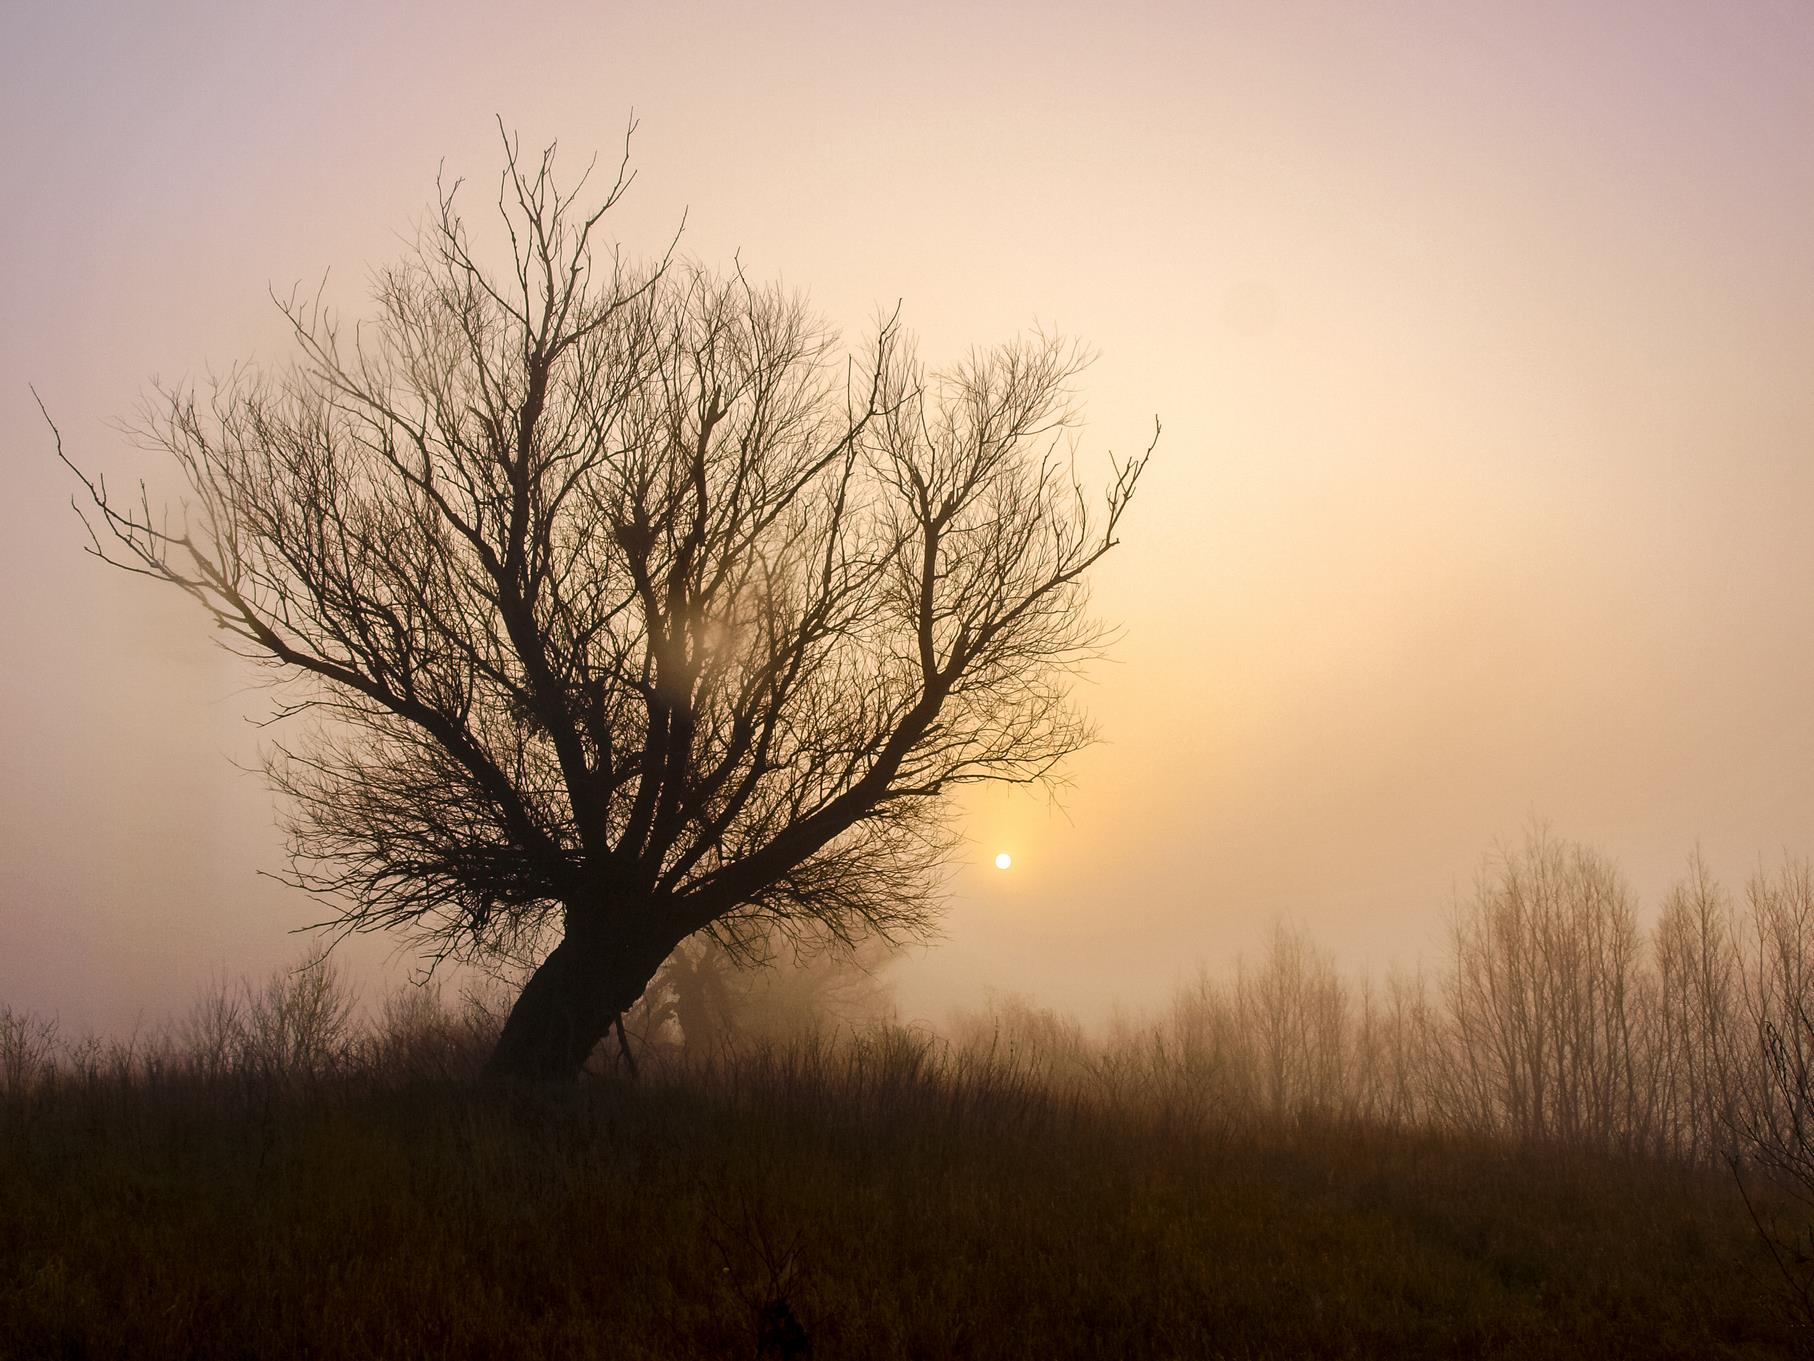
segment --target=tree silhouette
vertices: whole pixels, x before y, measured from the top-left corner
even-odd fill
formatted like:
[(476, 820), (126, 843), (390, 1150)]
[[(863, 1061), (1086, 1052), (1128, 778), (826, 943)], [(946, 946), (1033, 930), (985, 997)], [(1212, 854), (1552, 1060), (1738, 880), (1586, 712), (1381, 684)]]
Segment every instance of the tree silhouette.
[(189, 494), (174, 517), (84, 476), (92, 549), (112, 563), (179, 587), (205, 606), (230, 647), (272, 669), (294, 735), (270, 749), (267, 771), (286, 808), (293, 881), (333, 903), (342, 929), (405, 928), (443, 957), (511, 955), (534, 964), (490, 1062), (494, 1075), (570, 1076), (680, 941), (705, 929), (730, 946), (776, 928), (899, 938), (927, 928), (948, 836), (944, 795), (968, 781), (1042, 779), (1090, 736), (1068, 697), (1068, 679), (1105, 637), (1084, 615), (1086, 571), (1109, 549), (1150, 451), (1117, 464), (1101, 498), (1089, 497), (1070, 469), (1079, 350), (1047, 336), (1001, 345), (936, 374), (921, 368), (894, 317), (879, 321), (859, 357), (836, 358), (837, 339), (794, 295), (667, 256), (642, 266), (600, 242), (599, 223), (629, 186), (628, 151), (602, 197), (557, 185), (553, 148), (526, 160), (508, 137), (496, 206), (510, 243), (508, 270), (488, 271), (446, 184), (407, 257), (375, 278), (376, 318), (348, 331), (318, 298), (281, 301), (298, 353), (281, 369), (242, 368), (207, 390), (157, 389), (137, 433), (181, 469)]

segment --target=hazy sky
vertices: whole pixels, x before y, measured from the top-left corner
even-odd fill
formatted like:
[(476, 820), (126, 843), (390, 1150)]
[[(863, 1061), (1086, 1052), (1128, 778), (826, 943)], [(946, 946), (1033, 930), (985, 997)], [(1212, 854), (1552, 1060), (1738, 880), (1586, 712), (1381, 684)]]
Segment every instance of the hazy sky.
[(1044, 322), (1101, 353), (1087, 380), (1090, 446), (1133, 452), (1160, 414), (1166, 436), (1095, 599), (1126, 635), (1084, 694), (1106, 740), (1075, 762), (1062, 814), (1028, 798), (974, 800), (943, 944), (900, 968), (903, 1003), (932, 1016), (990, 983), (1098, 1014), (1111, 1000), (1156, 1001), (1180, 974), (1254, 948), (1273, 919), (1290, 917), (1358, 966), (1435, 957), (1445, 908), (1488, 850), (1536, 817), (1613, 855), (1652, 905), (1696, 842), (1726, 877), (1814, 844), (1814, 6), (1777, 3), (910, 5), (93, 4), (12, 0), (0, 14), (5, 324), (1, 328), (0, 1000), (111, 1028), (181, 1007), (212, 971), (262, 971), (299, 949), (284, 932), (320, 911), (256, 873), (283, 864), (265, 788), (232, 766), (256, 752), (242, 676), (185, 600), (92, 563), (27, 383), (35, 384), (79, 459), (125, 479), (147, 470), (115, 431), (154, 374), (172, 380), (283, 351), (268, 291), (330, 275), (351, 303), (369, 267), (395, 256), (432, 193), (438, 163), (483, 189), (499, 166), (495, 114), (533, 143), (612, 155), (634, 108), (639, 178), (615, 225), (633, 251), (657, 251), (685, 209), (687, 251), (798, 285), (852, 335), (897, 299), (933, 362)]

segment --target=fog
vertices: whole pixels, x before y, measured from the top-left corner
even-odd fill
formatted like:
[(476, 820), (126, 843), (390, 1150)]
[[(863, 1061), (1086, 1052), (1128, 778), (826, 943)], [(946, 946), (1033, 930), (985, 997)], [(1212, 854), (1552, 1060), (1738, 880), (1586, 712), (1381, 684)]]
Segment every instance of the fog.
[[(168, 477), (118, 432), (153, 375), (172, 381), (283, 353), (283, 325), (267, 293), (322, 281), (354, 313), (368, 269), (396, 256), (432, 195), (437, 164), (486, 193), (500, 161), (494, 118), (575, 158), (614, 154), (633, 108), (638, 178), (613, 227), (631, 253), (659, 253), (685, 212), (685, 252), (799, 286), (854, 339), (895, 301), (933, 363), (1040, 324), (1080, 337), (1100, 356), (1085, 378), (1086, 449), (1137, 453), (1158, 414), (1165, 434), (1093, 603), (1123, 634), (1080, 691), (1104, 739), (1068, 765), (1058, 795), (982, 792), (966, 802), (943, 939), (895, 966), (902, 1011), (930, 1016), (999, 988), (1092, 1016), (1160, 1000), (1198, 965), (1256, 951), (1283, 918), (1357, 969), (1435, 957), (1448, 906), (1492, 849), (1538, 819), (1610, 856), (1652, 908), (1696, 847), (1726, 881), (1813, 848), (1813, 455), (1814, 11), (1757, 5), (1401, 5), (1388, 16), (1333, 5), (920, 8), (882, 15), (857, 6), (551, 8), (536, 22), (472, 4), (375, 19), (358, 7), (14, 5), (0, 23), (8, 298), (0, 351), (4, 476), (0, 613), (0, 1001), (111, 1030), (179, 1008), (215, 972), (259, 973), (299, 951), (289, 932), (327, 911), (259, 874), (284, 865), (270, 797), (254, 773), (262, 699), (187, 600), (94, 563), (32, 391), (53, 413), (72, 455), (118, 484)], [(347, 947), (367, 976), (403, 976), (411, 961), (380, 939)]]

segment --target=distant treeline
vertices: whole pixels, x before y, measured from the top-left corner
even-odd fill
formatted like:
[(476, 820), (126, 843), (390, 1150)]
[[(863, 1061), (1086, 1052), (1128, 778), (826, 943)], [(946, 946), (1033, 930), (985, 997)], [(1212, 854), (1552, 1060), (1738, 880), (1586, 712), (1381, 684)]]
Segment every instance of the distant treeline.
[[(825, 1044), (882, 1042), (925, 1063), (987, 1060), (1087, 1101), (1156, 1099), (1225, 1122), (1311, 1117), (1654, 1153), (1711, 1164), (1744, 1147), (1796, 1145), (1814, 1083), (1814, 869), (1792, 860), (1728, 893), (1695, 857), (1646, 930), (1635, 897), (1606, 856), (1542, 831), (1491, 859), (1447, 926), (1444, 956), (1436, 970), (1355, 981), (1300, 932), (1277, 926), (1261, 957), (1180, 987), (1160, 1015), (1113, 1021), (1101, 1034), (1021, 998), (1000, 998), (937, 1029), (893, 1023), (874, 957), (840, 966), (835, 955), (743, 971), (706, 941), (684, 946), (627, 1021), (628, 1061), (609, 1038), (593, 1063), (701, 1064), (812, 1032)], [(69, 1039), (52, 1022), (0, 1008), (0, 1094), (17, 1096), (58, 1081), (367, 1077), (464, 1079), (476, 1074), (501, 1022), (497, 999), (471, 993), (452, 1003), (435, 987), (403, 989), (365, 1016), (332, 961), (318, 959), (256, 985), (216, 983), (178, 1024), (127, 1040)]]
[[(1738, 896), (1723, 890), (1696, 855), (1646, 930), (1634, 895), (1606, 856), (1540, 831), (1487, 863), (1469, 897), (1455, 905), (1437, 970), (1354, 981), (1299, 931), (1277, 926), (1261, 958), (1217, 976), (1207, 971), (1175, 993), (1167, 1013), (1156, 1022), (1115, 1021), (1100, 1039), (1053, 1013), (1017, 1003), (996, 1007), (994, 1041), (1049, 1056), (1043, 1062), (1129, 1081), (1181, 1085), (1227, 1113), (1277, 1119), (1306, 1115), (1669, 1155), (1716, 1163), (1735, 1150), (1798, 1143), (1814, 1084), (1814, 870), (1797, 860), (1752, 877)], [(962, 1032), (966, 1044), (983, 1040), (974, 1021)]]

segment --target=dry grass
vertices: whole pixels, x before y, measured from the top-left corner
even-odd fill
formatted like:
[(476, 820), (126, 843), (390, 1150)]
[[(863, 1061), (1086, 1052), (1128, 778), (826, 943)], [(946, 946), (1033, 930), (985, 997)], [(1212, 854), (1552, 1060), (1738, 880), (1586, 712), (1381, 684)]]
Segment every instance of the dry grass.
[(1313, 1119), (1238, 1120), (1170, 1088), (1102, 1069), (1062, 1074), (1022, 1053), (963, 1052), (897, 1029), (838, 1046), (807, 1041), (713, 1061), (648, 1065), (639, 1080), (598, 1076), (569, 1092), (481, 1092), (458, 1080), (462, 1040), (445, 1031), (434, 1060), (399, 1043), (349, 1048), (338, 1065), (224, 1065), (209, 1073), (140, 1057), (16, 1084), (0, 1100), (0, 1354), (21, 1357), (751, 1357), (782, 1300), (820, 1357), (1774, 1356), (1796, 1340), (1774, 1303), (1768, 1264), (1728, 1178), (1659, 1160), (1521, 1149), (1492, 1141)]

